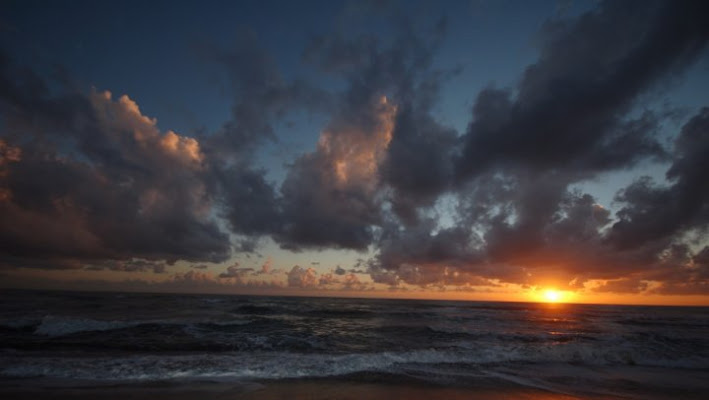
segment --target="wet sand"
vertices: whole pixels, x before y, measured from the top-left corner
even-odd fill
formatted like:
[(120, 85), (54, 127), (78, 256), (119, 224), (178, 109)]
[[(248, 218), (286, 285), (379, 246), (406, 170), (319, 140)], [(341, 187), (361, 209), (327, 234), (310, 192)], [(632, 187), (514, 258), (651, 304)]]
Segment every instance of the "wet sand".
[(538, 389), (522, 387), (448, 387), (431, 385), (386, 383), (356, 382), (341, 380), (321, 379), (304, 380), (271, 381), (260, 383), (193, 382), (183, 384), (171, 382), (146, 385), (135, 385), (75, 386), (53, 385), (48, 382), (35, 386), (26, 381), (0, 385), (0, 398), (6, 399), (63, 400), (149, 400), (226, 400), (230, 399), (249, 400), (355, 400), (364, 399), (381, 400), (404, 399), (414, 400), (435, 399), (460, 400), (598, 400), (594, 397), (580, 397), (554, 393)]

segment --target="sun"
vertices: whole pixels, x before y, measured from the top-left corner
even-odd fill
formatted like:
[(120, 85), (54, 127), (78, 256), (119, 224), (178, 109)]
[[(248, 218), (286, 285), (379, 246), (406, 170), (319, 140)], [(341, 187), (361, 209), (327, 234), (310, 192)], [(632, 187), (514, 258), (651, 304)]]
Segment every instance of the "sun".
[(544, 291), (544, 299), (549, 302), (560, 302), (562, 297), (561, 292), (551, 289)]

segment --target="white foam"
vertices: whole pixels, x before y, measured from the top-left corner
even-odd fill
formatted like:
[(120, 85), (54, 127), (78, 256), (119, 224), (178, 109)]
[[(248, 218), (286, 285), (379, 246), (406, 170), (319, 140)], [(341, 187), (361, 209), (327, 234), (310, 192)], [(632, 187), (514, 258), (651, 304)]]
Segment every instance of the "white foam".
[(433, 349), (393, 352), (338, 354), (299, 353), (264, 351), (223, 353), (208, 353), (177, 355), (139, 355), (119, 357), (61, 357), (9, 356), (0, 361), (0, 376), (11, 377), (29, 377), (42, 376), (54, 378), (101, 380), (146, 380), (222, 378), (245, 379), (274, 379), (336, 376), (362, 372), (402, 373), (417, 370), (426, 371), (446, 365), (453, 366), (457, 364), (482, 367), (486, 370), (495, 366), (554, 365), (602, 366), (649, 366), (669, 368), (704, 368), (707, 360), (701, 356), (672, 359), (668, 358), (654, 359), (652, 353), (635, 352), (618, 348), (599, 349), (599, 347), (581, 344), (563, 344), (552, 346), (528, 346), (522, 345), (492, 346), (481, 346), (474, 348)]
[(453, 354), (426, 350), (426, 351), (371, 353), (335, 355), (260, 352), (256, 353), (234, 353), (218, 355), (211, 354), (158, 356), (160, 355), (124, 357), (88, 357), (66, 358), (44, 357), (18, 357), (14, 359), (8, 358), (0, 363), (0, 376), (11, 377), (30, 377), (41, 376), (57, 378), (100, 380), (153, 380), (177, 378), (204, 378), (221, 377), (275, 379), (286, 378), (334, 376), (364, 371), (393, 371), (395, 365), (409, 363), (431, 364), (456, 361)]

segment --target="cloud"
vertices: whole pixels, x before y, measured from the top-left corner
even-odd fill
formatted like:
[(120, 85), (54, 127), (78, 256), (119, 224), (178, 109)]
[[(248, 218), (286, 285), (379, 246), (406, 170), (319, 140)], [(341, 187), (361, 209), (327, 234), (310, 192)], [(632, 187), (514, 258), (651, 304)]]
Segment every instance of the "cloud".
[(427, 224), (421, 223), (416, 227), (403, 230), (390, 229), (385, 231), (380, 242), (378, 259), (381, 264), (387, 266), (400, 266), (413, 263), (419, 265), (434, 265), (443, 264), (452, 266), (469, 264), (481, 260), (481, 255), (476, 254), (477, 249), (469, 231), (459, 228), (442, 229), (436, 233), (432, 233), (433, 227), (433, 220)]
[(191, 283), (212, 284), (216, 282), (212, 274), (208, 272), (204, 272), (195, 270), (190, 270), (184, 273), (178, 273), (173, 276), (173, 282), (180, 283)]
[[(451, 142), (454, 133), (437, 126), (428, 113), (442, 74), (431, 69), (434, 49), (438, 46), (445, 25), (442, 20), (430, 30), (424, 29), (421, 35), (407, 18), (391, 18), (391, 40), (380, 40), (367, 33), (353, 34), (345, 30), (314, 38), (304, 57), (323, 72), (345, 80), (345, 91), (333, 97), (335, 106), (332, 118), (322, 133), (315, 151), (304, 155), (294, 162), (281, 188), (283, 217), (283, 229), (274, 236), (283, 248), (297, 250), (308, 248), (340, 248), (364, 251), (375, 242), (375, 228), (384, 224), (383, 212), (392, 189), (397, 204), (403, 204), (406, 197), (412, 198), (415, 184), (398, 181), (408, 168), (415, 168), (412, 174), (435, 171), (435, 167), (421, 163), (399, 167), (398, 162), (407, 163), (415, 160), (407, 148), (415, 146), (417, 151), (435, 153), (435, 162), (448, 156), (448, 152), (427, 145), (439, 140)], [(409, 133), (407, 128), (417, 126), (422, 121), (420, 131)], [(424, 194), (415, 199), (431, 202), (430, 195)], [(435, 176), (426, 180), (432, 186)], [(406, 127), (403, 121), (412, 121)], [(399, 110), (403, 105), (408, 111)]]
[(99, 270), (108, 269), (113, 271), (132, 272), (142, 272), (151, 271), (155, 273), (166, 273), (166, 265), (164, 261), (154, 261), (138, 259), (133, 259), (131, 260), (110, 260), (100, 263), (90, 265), (84, 268), (91, 270)]
[(230, 266), (223, 272), (218, 275), (218, 277), (224, 279), (235, 278), (238, 280), (242, 280), (246, 277), (254, 274), (255, 272), (254, 268), (246, 267), (239, 267), (238, 263)]
[[(137, 103), (126, 95), (121, 96), (113, 102), (112, 95), (109, 91), (100, 92), (92, 91), (88, 99), (95, 111), (94, 115), (97, 119), (98, 124), (102, 129), (117, 146), (124, 147), (130, 150), (121, 152), (131, 162), (137, 164), (141, 161), (135, 158), (148, 155), (153, 156), (144, 161), (157, 163), (166, 162), (160, 158), (168, 158), (174, 163), (181, 164), (188, 168), (199, 169), (204, 158), (198, 141), (193, 138), (181, 136), (172, 131), (161, 133), (157, 127), (157, 120), (146, 116), (142, 114)], [(133, 137), (128, 139), (129, 134)]]
[(268, 275), (277, 273), (280, 270), (274, 269), (272, 267), (272, 262), (270, 258), (269, 258), (262, 264), (260, 270), (255, 273), (263, 275), (264, 274)]
[[(708, 33), (701, 15), (705, 6), (699, 2), (674, 3), (670, 2), (604, 2), (600, 7), (572, 20), (549, 21), (545, 26), (539, 61), (527, 68), (513, 98), (511, 91), (490, 88), (481, 92), (473, 109), (474, 118), (466, 134), (464, 151), (458, 162), (459, 173), (465, 177), (473, 177), (493, 168), (530, 168), (543, 171), (557, 169), (563, 166), (565, 171), (585, 173), (628, 166), (642, 157), (663, 155), (662, 149), (652, 135), (652, 126), (646, 126), (648, 117), (628, 121), (628, 115), (639, 95), (653, 89), (661, 81), (681, 71), (695, 59), (706, 44)], [(635, 124), (640, 124), (641, 129), (633, 129)]]
[(332, 273), (325, 273), (320, 275), (318, 282), (319, 286), (326, 286), (338, 283), (340, 283), (340, 280)]
[(615, 200), (625, 205), (618, 213), (620, 220), (614, 224), (609, 241), (622, 248), (638, 246), (651, 241), (670, 240), (679, 234), (695, 229), (706, 231), (709, 220), (709, 190), (706, 186), (704, 172), (709, 169), (709, 108), (703, 108), (685, 124), (675, 142), (673, 162), (666, 175), (670, 184), (666, 186), (655, 185), (649, 177), (639, 179), (619, 193)]
[(313, 268), (305, 268), (295, 265), (287, 274), (287, 282), (289, 287), (303, 288), (314, 287), (318, 284), (317, 273)]
[[(228, 91), (233, 97), (232, 117), (215, 132), (192, 137), (158, 129), (157, 120), (143, 114), (136, 101), (124, 94), (115, 99), (109, 91), (93, 91), (87, 94), (68, 88), (50, 92), (47, 88), (54, 83), (31, 71), (20, 74), (3, 58), (4, 112), (8, 116), (3, 135), (2, 193), (4, 222), (0, 234), (6, 241), (7, 264), (75, 267), (90, 261), (139, 259), (175, 261), (214, 262), (226, 260), (232, 251), (255, 251), (260, 236), (270, 236), (283, 247), (294, 250), (329, 247), (365, 250), (374, 242), (375, 227), (381, 224), (387, 183), (381, 170), (397, 119), (397, 104), (407, 102), (425, 110), (438, 77), (426, 75), (439, 32), (428, 42), (416, 34), (411, 24), (401, 23), (394, 40), (360, 46), (361, 36), (352, 40), (347, 35), (324, 36), (314, 41), (309, 54), (320, 55), (310, 62), (321, 71), (340, 75), (347, 82), (344, 92), (332, 95), (298, 79), (286, 80), (253, 34), (242, 31), (236, 44), (227, 51), (207, 44), (200, 49), (203, 55), (225, 67)], [(268, 140), (277, 140), (274, 124), (292, 111), (306, 109), (332, 112), (315, 150), (296, 159), (280, 189), (266, 180), (265, 171), (253, 166), (254, 150)], [(233, 244), (214, 217), (223, 217), (237, 244)], [(338, 53), (338, 46), (351, 40), (353, 54)], [(23, 226), (41, 226), (42, 237), (32, 236)], [(365, 60), (367, 65), (351, 65), (352, 58)], [(30, 127), (29, 139), (17, 140)], [(386, 100), (389, 93), (397, 102)]]
[[(479, 93), (472, 110), (472, 120), (459, 142), (453, 134), (422, 113), (406, 116), (407, 108), (400, 108), (385, 170), (398, 197), (393, 197), (392, 206), (397, 219), (387, 216), (378, 244), (378, 255), (369, 269), (374, 281), (395, 285), (401, 282), (422, 285), (438, 283), (461, 284), (467, 279), (481, 284), (490, 279), (521, 284), (531, 284), (553, 280), (560, 283), (595, 279), (620, 280), (639, 275), (653, 280), (652, 270), (682, 271), (686, 261), (661, 259), (672, 245), (684, 242), (683, 234), (692, 234), (700, 243), (707, 227), (704, 185), (699, 184), (700, 171), (706, 170), (707, 150), (702, 136), (706, 132), (704, 110), (685, 126), (672, 153), (657, 138), (665, 114), (651, 110), (636, 112), (642, 97), (659, 92), (662, 83), (677, 76), (705, 52), (709, 32), (702, 18), (706, 5), (700, 2), (670, 3), (605, 2), (595, 9), (575, 18), (548, 21), (543, 28), (539, 60), (527, 68), (515, 89), (486, 88)], [(667, 176), (673, 185), (662, 189), (644, 178), (622, 191), (615, 200), (626, 205), (615, 218), (590, 195), (572, 189), (572, 185), (604, 172), (628, 169), (645, 160), (673, 161)], [(453, 196), (452, 226), (443, 226), (435, 208), (442, 195)]]
[(317, 248), (336, 247), (360, 250), (366, 249), (373, 239), (371, 226), (379, 222), (381, 204), (376, 197), (378, 182), (378, 169), (391, 136), (396, 108), (383, 97), (379, 97), (366, 104), (354, 120), (347, 115), (336, 119), (322, 134), (315, 152), (307, 154), (297, 160), (291, 168), (281, 190), (283, 197), (283, 230), (274, 237), (285, 248), (297, 249), (305, 247)]
[[(362, 291), (371, 286), (357, 275), (365, 267), (373, 282), (396, 288), (454, 286), (467, 289), (509, 283), (532, 286), (553, 281), (556, 286), (598, 291), (664, 293), (706, 293), (709, 279), (706, 241), (709, 222), (709, 190), (704, 182), (709, 160), (709, 108), (690, 117), (672, 143), (664, 139), (668, 114), (647, 100), (654, 100), (707, 50), (706, 2), (606, 2), (578, 16), (548, 20), (540, 31), (538, 60), (526, 68), (513, 88), (488, 87), (477, 93), (465, 132), (458, 132), (434, 117), (440, 86), (460, 71), (438, 69), (436, 55), (446, 31), (445, 19), (424, 28), (392, 7), (349, 9), (335, 31), (313, 37), (303, 56), (303, 68), (335, 82), (325, 89), (283, 73), (252, 32), (241, 31), (235, 44), (225, 49), (205, 44), (199, 51), (225, 71), (225, 92), (231, 96), (231, 115), (216, 131), (190, 135), (159, 128), (157, 120), (143, 113), (135, 99), (98, 90), (82, 92), (59, 80), (12, 63), (7, 55), (0, 56), (0, 265), (54, 268), (80, 268), (163, 272), (178, 259), (195, 263), (189, 271), (175, 275), (173, 285), (265, 285), (265, 275), (285, 274), (290, 288), (336, 287)], [(235, 252), (255, 252), (265, 239), (293, 251), (331, 248), (370, 251), (375, 256), (349, 270), (339, 267), (325, 274), (295, 265), (288, 273), (273, 269), (268, 260), (258, 270), (231, 265), (216, 277), (206, 272), (206, 263), (224, 262)], [(323, 113), (327, 120), (313, 149), (294, 158), (281, 183), (270, 182), (266, 170), (256, 166), (260, 147), (289, 133), (278, 131), (288, 116), (303, 112)], [(576, 185), (605, 174), (633, 169), (647, 161), (668, 165), (665, 183), (642, 177), (615, 194), (616, 214)], [(384, 32), (351, 27), (348, 17), (383, 20)]]
[(385, 161), (381, 168), (381, 177), (393, 191), (392, 206), (398, 217), (407, 224), (412, 224), (418, 220), (417, 208), (424, 206), (431, 206), (440, 195), (450, 189), (454, 178), (454, 166), (452, 160), (455, 154), (458, 137), (457, 133), (452, 129), (444, 127), (435, 121), (426, 110), (417, 110), (409, 106), (401, 109), (396, 118), (392, 141), (389, 145)]
[(0, 95), (0, 110), (3, 120), (0, 172), (0, 247), (4, 264), (17, 266), (60, 267), (110, 260), (126, 260), (137, 258), (152, 261), (166, 260), (223, 261), (229, 256), (230, 246), (227, 234), (220, 229), (211, 215), (213, 194), (206, 183), (205, 157), (198, 140), (169, 131), (160, 132), (157, 121), (142, 114), (137, 104), (126, 95), (115, 100), (109, 92), (92, 91), (84, 94), (58, 84), (52, 92), (47, 89), (49, 83), (30, 69), (15, 67), (5, 59), (0, 66), (0, 81), (4, 82)]
[(210, 43), (203, 43), (198, 49), (200, 56), (216, 64), (223, 70), (226, 80), (223, 90), (232, 97), (231, 117), (215, 132), (209, 133), (203, 140), (204, 152), (210, 160), (207, 181), (217, 194), (217, 202), (221, 216), (227, 220), (231, 231), (242, 236), (239, 251), (255, 252), (258, 237), (279, 234), (283, 229), (281, 196), (274, 184), (266, 180), (266, 170), (254, 166), (254, 159), (261, 145), (280, 141), (279, 134), (275, 127), (296, 111), (313, 111), (328, 110), (331, 103), (328, 93), (305, 81), (298, 79), (289, 80), (284, 77), (270, 54), (262, 47), (256, 34), (248, 29), (241, 29), (231, 47), (223, 48)]
[(397, 273), (397, 272), (374, 266), (368, 271), (371, 278), (374, 283), (380, 283), (388, 285), (391, 287), (397, 287), (400, 282), (400, 278)]
[(236, 36), (236, 41), (226, 49), (207, 43), (203, 44), (199, 49), (200, 54), (207, 59), (217, 63), (224, 69), (227, 81), (224, 90), (232, 96), (231, 118), (210, 139), (210, 151), (214, 156), (234, 158), (238, 161), (250, 158), (258, 145), (268, 141), (279, 140), (274, 128), (274, 123), (295, 109), (327, 109), (330, 102), (327, 93), (301, 80), (286, 80), (270, 54), (262, 47), (256, 34), (248, 29), (241, 29)]

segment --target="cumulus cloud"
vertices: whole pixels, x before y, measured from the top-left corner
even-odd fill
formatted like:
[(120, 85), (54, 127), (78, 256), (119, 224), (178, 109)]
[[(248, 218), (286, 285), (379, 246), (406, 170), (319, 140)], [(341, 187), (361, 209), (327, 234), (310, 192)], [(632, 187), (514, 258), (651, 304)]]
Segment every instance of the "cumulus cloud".
[(227, 234), (220, 229), (210, 214), (213, 200), (205, 178), (204, 157), (198, 140), (169, 131), (160, 132), (157, 121), (142, 114), (137, 104), (126, 95), (115, 100), (109, 92), (92, 91), (86, 94), (59, 86), (51, 91), (43, 77), (26, 68), (22, 69), (3, 58), (0, 68), (0, 112), (3, 117), (2, 157), (0, 179), (0, 238), (3, 263), (7, 265), (47, 267), (81, 264), (88, 261), (141, 259), (173, 262), (179, 259), (192, 260), (221, 261), (229, 257), (230, 247)]
[(678, 234), (694, 229), (705, 231), (709, 222), (709, 190), (704, 182), (704, 172), (709, 169), (709, 108), (703, 108), (698, 114), (692, 117), (682, 129), (675, 143), (673, 162), (666, 175), (670, 184), (664, 187), (653, 183), (649, 177), (639, 179), (619, 193), (615, 200), (625, 205), (618, 213), (620, 220), (614, 224), (609, 241), (620, 247), (634, 247), (651, 241), (670, 240)]
[(631, 119), (628, 115), (638, 96), (672, 74), (680, 71), (693, 61), (706, 44), (707, 29), (701, 17), (703, 5), (698, 2), (605, 2), (598, 8), (573, 20), (548, 21), (544, 30), (544, 42), (538, 62), (527, 67), (514, 97), (511, 91), (491, 88), (481, 92), (473, 109), (474, 117), (466, 134), (464, 151), (458, 162), (459, 173), (466, 177), (479, 175), (492, 168), (516, 167), (550, 170), (563, 166), (565, 171), (584, 173), (625, 166), (641, 158), (652, 155), (662, 155), (663, 151), (652, 135), (652, 120), (647, 116)]
[(272, 268), (272, 262), (270, 258), (269, 258), (262, 264), (260, 270), (255, 273), (263, 275), (264, 274), (268, 275), (278, 273), (280, 270)]
[(391, 199), (393, 210), (403, 222), (410, 225), (418, 221), (417, 208), (424, 206), (431, 206), (440, 195), (450, 189), (454, 178), (454, 166), (452, 160), (455, 154), (458, 140), (457, 132), (436, 122), (426, 110), (417, 110), (410, 105), (403, 108), (397, 115), (392, 140), (388, 148), (386, 159), (381, 169), (381, 177), (393, 191)]
[(95, 270), (99, 270), (108, 269), (113, 271), (130, 272), (142, 272), (151, 271), (155, 273), (166, 273), (166, 263), (163, 261), (156, 261), (137, 259), (132, 259), (130, 260), (111, 260), (100, 263), (93, 264), (86, 267), (86, 269)]
[(287, 274), (287, 282), (289, 287), (303, 288), (314, 287), (317, 285), (318, 281), (317, 276), (317, 272), (312, 268), (305, 268), (295, 265)]
[(361, 281), (357, 275), (353, 273), (350, 273), (344, 276), (343, 289), (348, 290), (357, 290), (359, 291), (367, 289), (367, 284)]
[(173, 282), (185, 282), (212, 283), (216, 281), (211, 273), (193, 270), (189, 270), (188, 272), (175, 274), (173, 277)]
[(338, 283), (341, 281), (332, 273), (325, 273), (321, 275), (320, 276), (318, 282), (320, 286), (326, 286)]
[(241, 272), (239, 268), (233, 266), (224, 273), (216, 276), (207, 271), (203, 271), (191, 269), (183, 273), (179, 272), (172, 275), (171, 278), (163, 281), (153, 282), (137, 281), (135, 284), (161, 291), (181, 290), (188, 291), (206, 291), (228, 293), (237, 293), (241, 291), (247, 293), (251, 293), (266, 290), (281, 290), (285, 288), (285, 283), (280, 280), (275, 279), (268, 281), (263, 280), (245, 279), (245, 275)]
[(378, 169), (391, 136), (396, 107), (390, 104), (385, 97), (379, 97), (364, 105), (356, 119), (345, 116), (335, 120), (322, 134), (315, 152), (306, 154), (295, 162), (282, 186), (284, 229), (276, 235), (276, 239), (286, 248), (298, 249), (304, 247), (337, 247), (364, 250), (373, 241), (372, 226), (379, 223), (381, 203), (376, 197), (378, 182)]
[[(330, 103), (328, 93), (302, 80), (286, 80), (271, 56), (260, 44), (255, 33), (242, 29), (235, 43), (226, 49), (208, 45), (202, 49), (208, 59), (215, 61), (225, 69), (227, 80), (224, 90), (232, 95), (231, 118), (223, 124), (219, 130), (211, 135), (205, 145), (207, 153), (214, 161), (211, 165), (211, 179), (217, 186), (220, 193), (221, 214), (228, 222), (232, 231), (244, 235), (248, 238), (280, 234), (285, 229), (280, 194), (275, 186), (265, 178), (266, 171), (253, 166), (253, 159), (259, 146), (269, 142), (277, 142), (280, 137), (273, 126), (298, 109), (310, 111), (328, 109)], [(241, 250), (251, 251), (255, 249), (253, 240), (246, 239), (243, 243), (249, 244)]]
[(254, 274), (255, 270), (249, 267), (239, 267), (238, 263), (230, 266), (223, 272), (218, 275), (219, 278), (225, 279), (234, 278), (238, 280), (241, 280), (246, 277)]
[[(344, 79), (346, 86), (344, 91), (334, 96), (332, 118), (322, 133), (315, 151), (298, 158), (292, 166), (281, 188), (282, 200), (282, 230), (273, 236), (284, 248), (298, 250), (306, 248), (340, 248), (364, 251), (374, 244), (376, 229), (385, 223), (383, 211), (393, 197), (396, 209), (410, 213), (421, 203), (431, 203), (433, 189), (427, 188), (412, 202), (415, 183), (399, 181), (409, 168), (416, 168), (411, 173), (423, 182), (424, 174), (436, 168), (418, 161), (410, 148), (440, 160), (450, 155), (444, 145), (436, 147), (432, 143), (441, 140), (448, 144), (453, 140), (454, 133), (437, 125), (429, 113), (442, 73), (431, 69), (433, 54), (446, 27), (442, 20), (420, 35), (407, 18), (386, 19), (392, 28), (391, 40), (381, 40), (365, 33), (352, 34), (344, 30), (314, 38), (306, 52), (306, 59), (324, 73)], [(433, 175), (452, 174), (452, 167), (445, 171), (434, 171)], [(430, 176), (425, 184), (440, 188)], [(410, 133), (408, 128), (415, 126), (417, 130)]]
[[(393, 219), (383, 226), (376, 259), (369, 269), (375, 281), (393, 285), (402, 282), (420, 285), (469, 281), (484, 284), (486, 279), (530, 285), (553, 276), (558, 282), (579, 282), (595, 278), (610, 280), (605, 289), (629, 287), (624, 280), (640, 274), (641, 280), (670, 280), (672, 273), (659, 277), (656, 270), (682, 272), (693, 253), (688, 247), (684, 258), (662, 259), (686, 235), (702, 237), (707, 225), (703, 187), (699, 182), (701, 171), (706, 170), (705, 111), (694, 117), (681, 131), (674, 152), (664, 147), (657, 135), (663, 116), (656, 111), (635, 112), (640, 97), (657, 90), (660, 84), (680, 73), (705, 51), (709, 32), (701, 16), (707, 6), (699, 2), (672, 3), (604, 2), (597, 8), (573, 19), (549, 20), (543, 28), (539, 60), (526, 69), (516, 89), (487, 88), (479, 93), (472, 110), (472, 119), (460, 142), (434, 121), (398, 115), (387, 174), (400, 168), (403, 174), (390, 185), (417, 207), (432, 203), (446, 192), (454, 195), (454, 226), (441, 226), (435, 213), (422, 214), (398, 199), (392, 202), (404, 229)], [(660, 187), (645, 177), (619, 193), (615, 201), (625, 205), (615, 217), (589, 194), (577, 192), (570, 186), (603, 172), (630, 168), (642, 160), (673, 161), (667, 175), (671, 187)], [(634, 284), (635, 290), (663, 290), (659, 287)], [(700, 274), (691, 271), (695, 281)]]
[[(356, 274), (364, 268), (374, 282), (392, 287), (493, 286), (503, 283), (533, 285), (553, 279), (561, 286), (600, 291), (663, 293), (706, 293), (709, 271), (706, 241), (709, 222), (709, 190), (704, 182), (709, 160), (709, 109), (698, 110), (671, 141), (660, 140), (667, 114), (644, 104), (706, 52), (709, 33), (706, 2), (608, 1), (576, 17), (547, 20), (540, 33), (538, 59), (526, 68), (513, 88), (490, 86), (477, 93), (465, 132), (458, 132), (433, 116), (440, 87), (458, 71), (436, 69), (435, 56), (447, 27), (444, 19), (425, 29), (392, 11), (358, 10), (371, 18), (384, 18), (387, 35), (339, 26), (333, 32), (313, 37), (303, 57), (307, 67), (339, 83), (325, 90), (298, 78), (287, 78), (253, 33), (241, 31), (235, 44), (225, 49), (204, 45), (201, 53), (226, 71), (225, 91), (232, 97), (231, 116), (215, 131), (193, 136), (163, 129), (127, 95), (115, 96), (107, 91), (81, 92), (0, 56), (0, 265), (162, 272), (177, 259), (195, 263), (189, 271), (174, 276), (175, 283), (261, 285), (265, 276), (285, 275), (290, 288), (340, 287), (359, 291), (370, 287)], [(273, 269), (269, 260), (258, 269), (230, 265), (215, 277), (206, 271), (206, 264), (226, 261), (233, 252), (254, 252), (264, 236), (290, 251), (331, 248), (373, 252), (374, 256), (349, 270), (340, 266), (326, 274), (295, 265), (288, 273)], [(280, 137), (278, 127), (290, 113), (321, 112), (328, 118), (312, 151), (296, 156), (280, 184), (268, 181), (265, 170), (254, 166), (259, 147)], [(616, 194), (617, 213), (574, 185), (607, 173), (625, 171), (649, 161), (668, 165), (664, 183), (643, 176)]]

